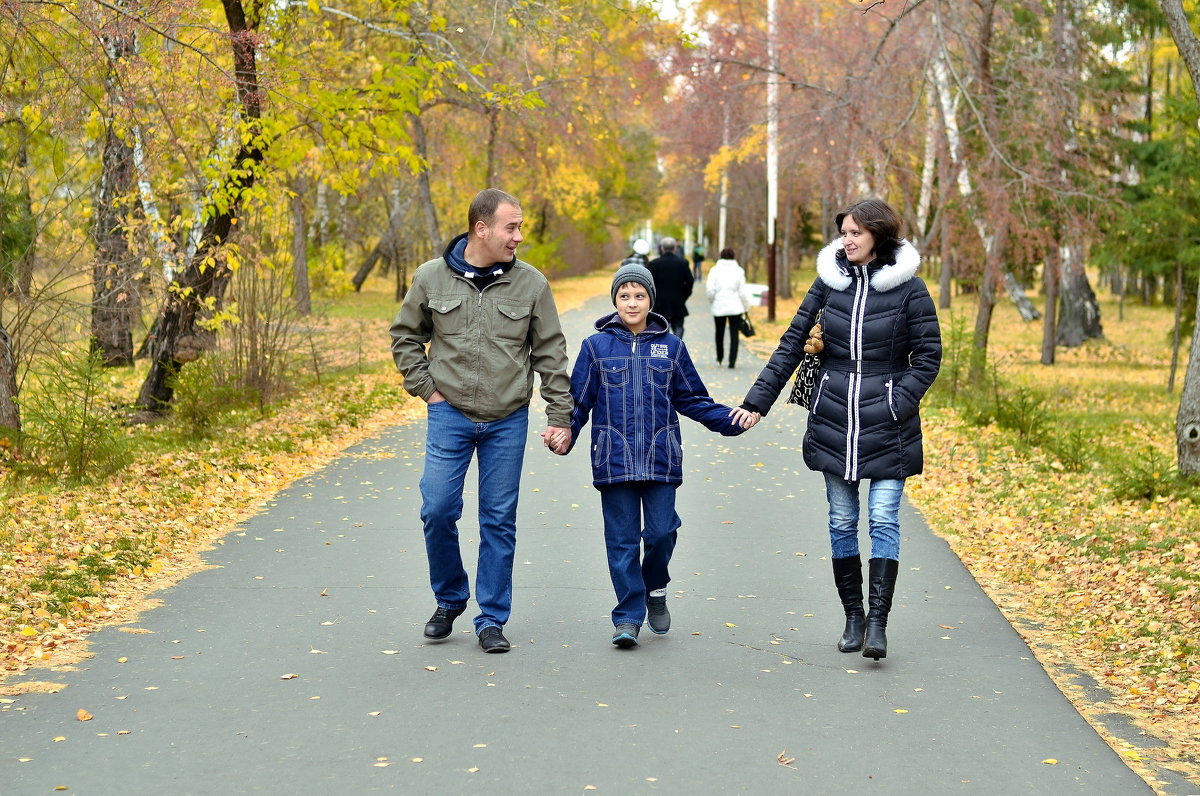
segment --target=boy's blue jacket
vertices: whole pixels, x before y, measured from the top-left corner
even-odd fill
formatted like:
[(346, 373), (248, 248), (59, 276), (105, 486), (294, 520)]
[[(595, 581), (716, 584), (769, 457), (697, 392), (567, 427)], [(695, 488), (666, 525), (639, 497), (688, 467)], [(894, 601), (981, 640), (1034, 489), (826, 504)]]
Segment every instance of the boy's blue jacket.
[(591, 413), (591, 458), (595, 486), (634, 481), (650, 481), (680, 484), (683, 480), (681, 436), (677, 411), (728, 437), (745, 431), (729, 417), (731, 408), (713, 401), (697, 372), (681, 339), (670, 333), (665, 318), (650, 312), (646, 330), (634, 336), (614, 312), (596, 321), (597, 332), (584, 340), (573, 370), (570, 389), (575, 403), (571, 418), (572, 448)]

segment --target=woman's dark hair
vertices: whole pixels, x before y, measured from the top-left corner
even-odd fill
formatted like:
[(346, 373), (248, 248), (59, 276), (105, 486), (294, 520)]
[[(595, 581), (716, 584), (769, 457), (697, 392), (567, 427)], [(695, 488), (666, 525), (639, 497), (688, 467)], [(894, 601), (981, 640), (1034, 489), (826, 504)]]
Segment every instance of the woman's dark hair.
[(735, 259), (735, 254), (733, 248), (726, 247), (721, 250), (719, 255), (720, 259), (724, 259), (731, 260)]
[(847, 216), (851, 216), (872, 234), (875, 242), (875, 258), (879, 263), (890, 264), (896, 262), (896, 255), (903, 242), (899, 234), (901, 220), (897, 213), (886, 203), (881, 200), (872, 198), (857, 201), (835, 216), (836, 227), (840, 234), (842, 222)]

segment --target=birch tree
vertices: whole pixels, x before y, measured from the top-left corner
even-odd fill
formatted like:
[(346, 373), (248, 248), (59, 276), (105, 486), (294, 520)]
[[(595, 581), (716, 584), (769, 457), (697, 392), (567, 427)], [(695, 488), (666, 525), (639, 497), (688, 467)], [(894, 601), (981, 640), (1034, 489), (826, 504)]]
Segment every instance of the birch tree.
[[(1197, 299), (1197, 311), (1186, 374), (1176, 421), (1178, 459), (1179, 471), (1185, 475), (1194, 477), (1200, 475), (1200, 298)], [(1191, 79), (1194, 95), (1200, 92), (1200, 38), (1192, 28), (1180, 0), (1158, 0), (1169, 30)], [(1200, 117), (1196, 123), (1200, 129)]]

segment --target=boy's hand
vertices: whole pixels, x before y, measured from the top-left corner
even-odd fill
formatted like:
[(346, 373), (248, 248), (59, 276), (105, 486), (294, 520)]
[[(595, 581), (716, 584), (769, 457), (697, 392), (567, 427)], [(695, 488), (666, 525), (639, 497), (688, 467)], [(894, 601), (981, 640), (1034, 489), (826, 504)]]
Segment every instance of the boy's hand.
[(757, 424), (761, 419), (762, 415), (757, 412), (753, 412), (739, 407), (731, 410), (730, 415), (733, 423), (740, 426), (744, 430), (748, 430)]
[(554, 454), (564, 455), (569, 448), (572, 437), (570, 429), (562, 427), (548, 427), (546, 431), (542, 434), (544, 445), (550, 449)]

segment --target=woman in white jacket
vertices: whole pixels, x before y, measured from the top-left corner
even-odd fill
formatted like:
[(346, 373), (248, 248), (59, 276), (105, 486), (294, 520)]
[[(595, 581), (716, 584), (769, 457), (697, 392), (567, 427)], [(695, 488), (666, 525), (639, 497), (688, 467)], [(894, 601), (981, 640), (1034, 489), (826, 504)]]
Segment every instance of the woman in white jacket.
[(746, 283), (744, 271), (735, 258), (734, 251), (727, 247), (720, 251), (720, 257), (710, 270), (706, 284), (706, 290), (715, 322), (715, 342), (718, 366), (722, 363), (724, 356), (723, 340), (727, 321), (729, 328), (729, 368), (735, 368), (738, 351), (740, 328), (740, 316), (749, 309), (751, 298)]

